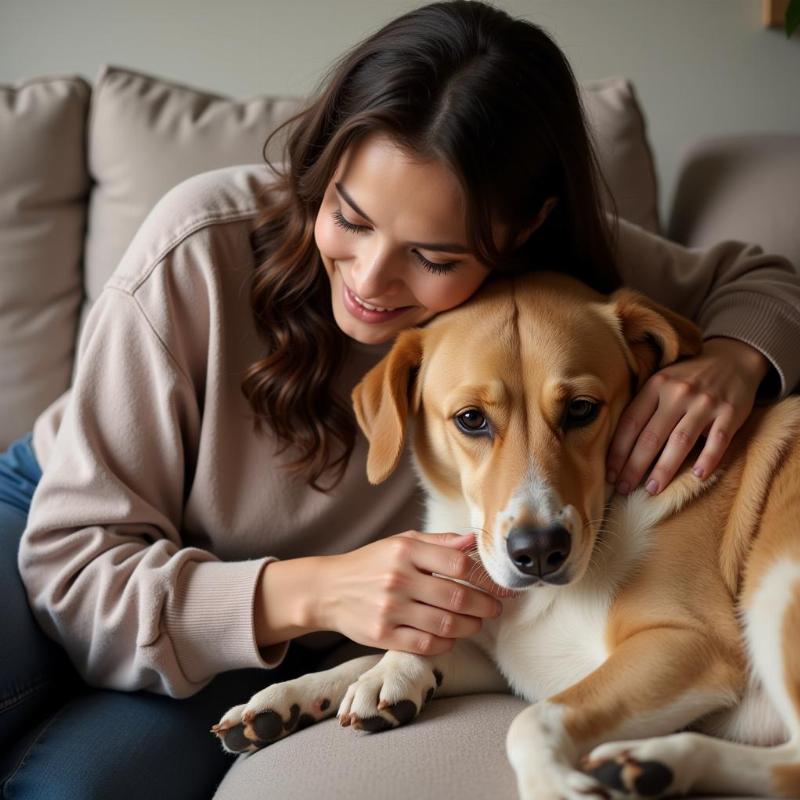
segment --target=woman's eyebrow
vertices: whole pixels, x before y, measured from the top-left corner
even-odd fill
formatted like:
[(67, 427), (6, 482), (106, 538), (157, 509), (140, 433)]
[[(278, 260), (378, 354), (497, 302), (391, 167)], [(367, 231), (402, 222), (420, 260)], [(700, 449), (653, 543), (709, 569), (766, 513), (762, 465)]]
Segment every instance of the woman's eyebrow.
[[(431, 251), (437, 251), (457, 253), (469, 253), (471, 249), (462, 244), (452, 243), (435, 243), (409, 242), (410, 245)], [(369, 217), (355, 202), (350, 196), (341, 182), (335, 182), (334, 186), (341, 197), (355, 212), (369, 223), (374, 225), (374, 223)]]

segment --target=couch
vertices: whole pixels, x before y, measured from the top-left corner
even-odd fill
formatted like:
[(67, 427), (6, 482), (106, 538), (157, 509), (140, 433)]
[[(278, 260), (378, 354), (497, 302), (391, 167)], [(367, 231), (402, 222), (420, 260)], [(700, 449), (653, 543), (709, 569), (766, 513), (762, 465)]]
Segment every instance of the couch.
[[(0, 451), (31, 429), (38, 414), (70, 390), (76, 345), (87, 312), (149, 210), (168, 189), (194, 174), (227, 166), (260, 164), (265, 136), (299, 107), (300, 97), (230, 98), (119, 66), (104, 65), (92, 84), (79, 75), (49, 75), (0, 87)], [(628, 220), (694, 248), (731, 238), (757, 243), (800, 264), (800, 135), (758, 134), (708, 138), (687, 147), (668, 220), (659, 219), (658, 187), (645, 119), (631, 82), (621, 77), (586, 83), (580, 88), (602, 167), (619, 213)], [(240, 756), (217, 791), (220, 799), (262, 796), (264, 775), (269, 774), (271, 797), (292, 798), (293, 771), (317, 777), (319, 798), (371, 796), (376, 789), (386, 798), (516, 796), (510, 766), (502, 775), (505, 730), (524, 702), (506, 695), (435, 700), (414, 724), (387, 735), (365, 737), (335, 730), (336, 720), (326, 720), (250, 757)], [(344, 776), (334, 766), (343, 760), (360, 771)], [(279, 158), (280, 138), (267, 155)], [(344, 649), (330, 663), (344, 658)]]

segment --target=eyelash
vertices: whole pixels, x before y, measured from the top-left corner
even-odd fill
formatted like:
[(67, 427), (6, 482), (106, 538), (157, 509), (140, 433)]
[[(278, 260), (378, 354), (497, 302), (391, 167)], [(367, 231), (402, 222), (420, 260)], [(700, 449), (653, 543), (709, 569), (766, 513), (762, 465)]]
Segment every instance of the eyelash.
[[(422, 266), (433, 273), (442, 274), (451, 272), (458, 262), (449, 262), (441, 264), (430, 261), (416, 251), (412, 251)], [(336, 225), (349, 232), (357, 234), (369, 229), (365, 226), (357, 225), (346, 220), (340, 210), (335, 210), (332, 215)]]

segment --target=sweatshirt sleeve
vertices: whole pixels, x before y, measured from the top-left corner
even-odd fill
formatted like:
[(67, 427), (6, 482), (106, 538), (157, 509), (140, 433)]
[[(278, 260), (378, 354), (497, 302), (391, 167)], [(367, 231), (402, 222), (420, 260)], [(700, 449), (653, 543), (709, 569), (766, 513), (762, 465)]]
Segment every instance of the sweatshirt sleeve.
[(260, 573), (275, 557), (225, 563), (209, 551), (182, 545), (180, 530), (188, 476), (186, 469), (201, 429), (201, 408), (192, 382), (159, 337), (133, 294), (107, 285), (89, 312), (79, 343), (76, 374), (52, 452), (34, 496), (19, 551), (18, 566), (34, 616), (45, 633), (63, 646), (80, 675), (91, 686), (131, 691), (140, 689), (180, 699), (197, 693), (219, 672), (241, 668), (274, 668), (282, 662), (290, 644), (285, 641), (259, 650), (254, 631), (254, 594)]
[(759, 400), (779, 399), (794, 391), (800, 379), (800, 276), (789, 261), (780, 256), (764, 254), (759, 246), (726, 240), (709, 248), (687, 248), (658, 236), (620, 218), (617, 245), (617, 267), (623, 284), (638, 290), (696, 322), (702, 329), (704, 339), (723, 336), (740, 340), (760, 351), (772, 366), (759, 391)]

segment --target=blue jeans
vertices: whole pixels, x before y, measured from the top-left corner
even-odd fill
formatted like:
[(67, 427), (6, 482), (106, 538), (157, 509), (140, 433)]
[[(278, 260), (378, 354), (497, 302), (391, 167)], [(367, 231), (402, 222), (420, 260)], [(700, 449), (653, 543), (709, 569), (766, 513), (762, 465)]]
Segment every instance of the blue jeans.
[(96, 689), (85, 684), (75, 670), (62, 647), (44, 634), (32, 616), (17, 568), (18, 549), (33, 494), (42, 474), (31, 447), (31, 433), (14, 442), (0, 457), (0, 725), (0, 796), (5, 800), (122, 800), (148, 798), (208, 800), (234, 760), (208, 730), (229, 707), (242, 703), (266, 685), (312, 670), (314, 662), (326, 655), (293, 643), (284, 662), (275, 670), (247, 669), (219, 673), (205, 688), (189, 698), (177, 699), (144, 691), (130, 692)]

